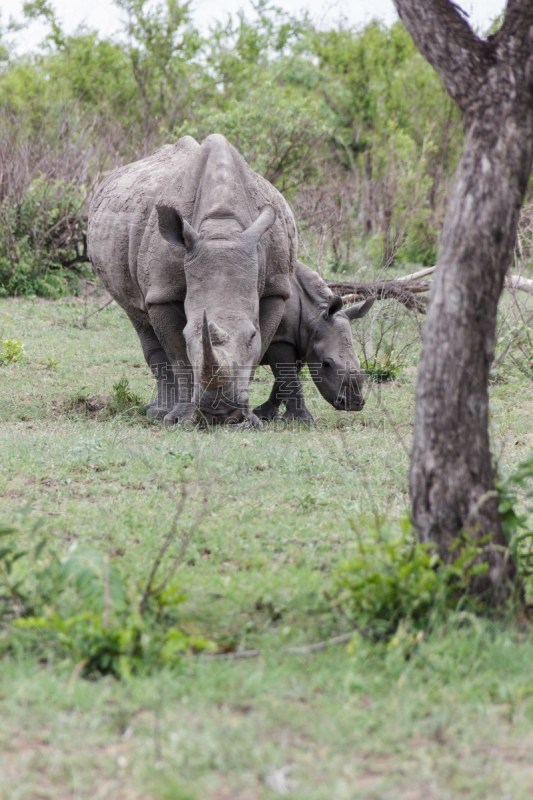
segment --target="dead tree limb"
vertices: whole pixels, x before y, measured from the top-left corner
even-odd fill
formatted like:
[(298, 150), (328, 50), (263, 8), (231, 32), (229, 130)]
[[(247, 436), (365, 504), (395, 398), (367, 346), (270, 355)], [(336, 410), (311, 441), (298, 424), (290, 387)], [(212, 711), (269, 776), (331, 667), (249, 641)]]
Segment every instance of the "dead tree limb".
[[(507, 274), (504, 283), (505, 288), (510, 289), (516, 289), (533, 295), (533, 279), (528, 278), (515, 274)], [(396, 278), (395, 280), (402, 283), (411, 281), (432, 275), (437, 267), (431, 266), (407, 275)]]
[[(429, 291), (431, 285), (430, 281), (420, 279), (432, 275), (436, 267), (428, 267), (416, 272), (390, 280), (386, 280), (366, 282), (348, 281), (344, 282), (334, 281), (327, 282), (330, 289), (341, 296), (345, 303), (358, 302), (372, 296), (379, 300), (388, 299), (395, 299), (409, 309), (425, 314), (429, 299), (418, 295)], [(529, 294), (533, 294), (533, 280), (522, 276), (509, 274), (505, 279), (505, 289), (524, 291)]]
[(425, 314), (428, 301), (426, 297), (420, 297), (419, 294), (429, 291), (430, 285), (428, 281), (415, 280), (408, 282), (400, 280), (385, 280), (362, 283), (358, 282), (339, 282), (329, 281), (328, 285), (331, 290), (342, 297), (345, 302), (356, 302), (372, 296), (378, 299), (394, 299), (401, 303), (407, 308)]

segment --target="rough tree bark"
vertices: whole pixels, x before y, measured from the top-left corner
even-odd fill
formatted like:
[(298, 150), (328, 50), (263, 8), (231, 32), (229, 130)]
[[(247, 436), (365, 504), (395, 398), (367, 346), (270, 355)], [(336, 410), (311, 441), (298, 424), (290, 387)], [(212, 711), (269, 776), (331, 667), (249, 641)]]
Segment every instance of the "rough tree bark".
[(500, 520), (488, 431), (488, 375), (494, 352), (497, 306), (515, 244), (519, 213), (531, 170), (533, 150), (533, 0), (508, 0), (500, 31), (485, 41), (474, 34), (460, 8), (448, 0), (394, 0), (399, 14), (419, 50), (439, 74), (446, 88), (462, 111), (465, 131), (464, 148), (449, 200), (425, 330), (417, 384), (414, 440), (409, 474), (413, 521), (421, 541), (435, 541), (444, 560), (453, 558), (462, 532), (487, 540), (486, 559), (490, 567), (475, 589), (493, 592), (496, 600), (503, 598), (515, 567), (505, 554), (505, 540)]

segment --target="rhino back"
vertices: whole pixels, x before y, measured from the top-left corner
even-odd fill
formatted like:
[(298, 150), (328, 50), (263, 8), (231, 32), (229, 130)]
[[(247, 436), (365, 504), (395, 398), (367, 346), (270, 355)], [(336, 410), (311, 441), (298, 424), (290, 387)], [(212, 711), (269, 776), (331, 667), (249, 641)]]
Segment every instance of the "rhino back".
[(285, 306), (283, 318), (272, 342), (285, 342), (295, 346), (298, 358), (303, 358), (306, 353), (311, 334), (314, 328), (322, 322), (320, 313), (327, 304), (333, 293), (326, 283), (317, 273), (306, 266), (301, 262), (297, 261), (291, 277), (291, 295)]
[(98, 187), (90, 206), (88, 234), (89, 254), (95, 270), (115, 299), (131, 314), (137, 315), (146, 308), (146, 303), (161, 303), (183, 300), (187, 291), (183, 266), (184, 251), (169, 244), (160, 235), (155, 207), (157, 201), (175, 207), (191, 224), (201, 225), (204, 218), (222, 213), (224, 203), (229, 211), (244, 227), (256, 218), (263, 205), (271, 204), (276, 212), (276, 221), (260, 242), (260, 271), (258, 287), (259, 296), (281, 295), (288, 298), (290, 292), (289, 279), (295, 263), (297, 250), (297, 231), (292, 212), (282, 195), (266, 180), (254, 172), (238, 152), (220, 135), (212, 134), (200, 146), (192, 137), (186, 136), (173, 145), (166, 145), (151, 156), (116, 170)]
[[(242, 156), (222, 135), (212, 134), (205, 139), (188, 163), (180, 178), (167, 181), (160, 200), (178, 210), (199, 232), (209, 228), (209, 220), (232, 217), (244, 229), (254, 221), (263, 207), (268, 204), (276, 210), (276, 221), (262, 238), (259, 247), (259, 268), (258, 297), (280, 295), (287, 298), (290, 292), (290, 276), (294, 268), (297, 251), (297, 231), (292, 211), (283, 197), (266, 179), (254, 172)], [(185, 299), (185, 283), (176, 283), (173, 270), (165, 259), (160, 258), (160, 238), (155, 214), (152, 214), (139, 256), (139, 278), (148, 302), (166, 302)]]
[[(138, 315), (139, 310), (145, 310), (145, 297), (138, 280), (138, 262), (143, 240), (156, 203), (168, 181), (185, 169), (188, 161), (199, 146), (192, 137), (184, 137), (174, 144), (164, 146), (150, 156), (115, 170), (99, 185), (90, 204), (88, 231), (88, 253), (94, 268), (113, 297), (130, 313)], [(164, 257), (176, 259), (169, 245), (159, 236)]]

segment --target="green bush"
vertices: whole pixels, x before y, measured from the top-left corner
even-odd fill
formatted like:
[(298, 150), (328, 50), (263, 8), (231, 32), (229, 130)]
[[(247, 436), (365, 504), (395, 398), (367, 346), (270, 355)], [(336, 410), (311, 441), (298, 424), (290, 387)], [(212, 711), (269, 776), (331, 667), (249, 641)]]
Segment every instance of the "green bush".
[[(457, 558), (451, 563), (443, 563), (432, 545), (418, 542), (407, 519), (399, 531), (391, 533), (380, 528), (364, 541), (357, 531), (358, 554), (338, 570), (331, 595), (335, 606), (348, 616), (358, 630), (371, 641), (389, 641), (399, 630), (415, 632), (431, 630), (435, 623), (446, 621), (456, 612), (487, 612), (487, 603), (471, 591), (474, 581), (488, 569), (484, 556), (486, 541), (475, 540), (465, 534), (457, 545)], [(528, 604), (533, 596), (533, 534), (531, 530), (533, 456), (529, 456), (505, 481), (498, 481), (499, 509), (510, 555), (517, 566), (518, 578), (515, 598)]]
[(165, 561), (166, 577), (159, 580), (159, 570), (168, 546), (166, 542), (154, 561), (148, 579), (144, 582), (135, 580), (119, 561), (95, 550), (74, 549), (63, 559), (46, 552), (46, 540), (41, 537), (34, 548), (23, 548), (18, 545), (16, 532), (12, 529), (0, 528), (0, 653), (29, 653), (43, 662), (66, 658), (76, 664), (84, 677), (93, 678), (103, 675), (123, 678), (135, 673), (178, 664), (184, 653), (210, 648), (212, 644), (198, 634), (184, 630), (180, 618), (180, 607), (186, 598), (180, 585), (172, 577), (173, 572)]
[(393, 349), (388, 353), (384, 352), (381, 356), (376, 355), (368, 360), (363, 359), (362, 366), (369, 380), (379, 383), (395, 380), (399, 374), (404, 365), (398, 358)]
[(504, 532), (519, 572), (519, 577), (523, 586), (526, 603), (533, 604), (533, 533), (532, 529), (533, 503), (533, 454), (520, 463), (506, 480), (497, 480), (496, 485), (499, 496), (499, 508)]
[(77, 185), (60, 180), (52, 180), (40, 173), (28, 186), (19, 202), (14, 202), (11, 197), (5, 197), (0, 206), (0, 295), (34, 295), (55, 299), (72, 290), (87, 267), (80, 268), (83, 257), (85, 222), (83, 193)]
[(334, 605), (350, 618), (356, 628), (370, 641), (389, 641), (400, 628), (417, 632), (431, 630), (435, 624), (446, 620), (451, 612), (464, 611), (475, 612), (481, 609), (479, 600), (469, 593), (473, 581), (487, 570), (487, 564), (480, 559), (484, 543), (464, 541), (460, 548), (460, 553), (452, 564), (444, 564), (431, 545), (416, 542), (409, 522), (405, 522), (400, 533), (385, 536), (379, 529), (368, 542), (358, 538), (359, 553), (343, 566), (336, 576), (332, 593)]

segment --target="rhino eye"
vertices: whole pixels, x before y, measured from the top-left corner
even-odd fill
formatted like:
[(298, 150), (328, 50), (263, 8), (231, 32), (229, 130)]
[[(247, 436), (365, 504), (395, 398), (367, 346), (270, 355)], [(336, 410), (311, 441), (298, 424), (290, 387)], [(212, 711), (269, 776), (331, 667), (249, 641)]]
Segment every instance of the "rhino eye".
[(325, 369), (331, 369), (333, 365), (331, 359), (325, 359), (322, 363), (322, 368)]

